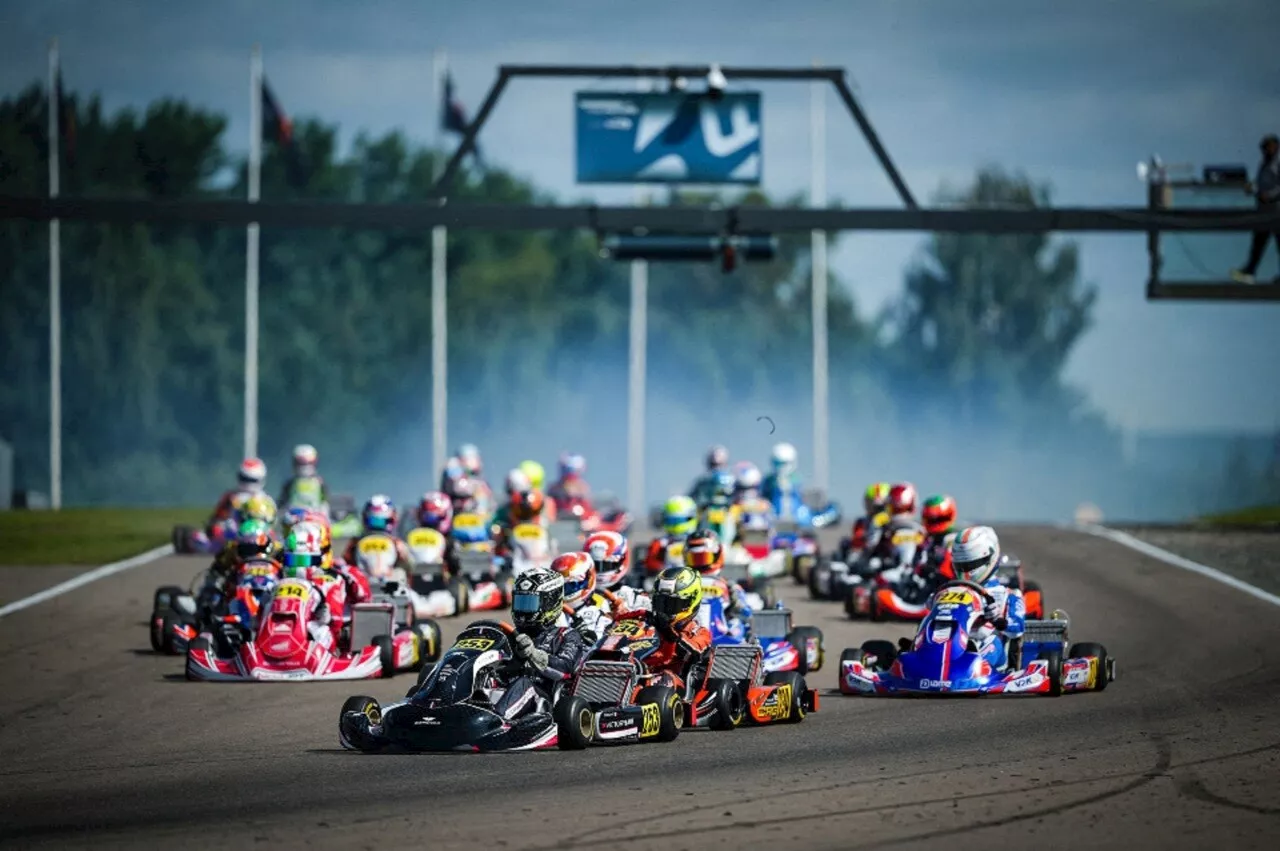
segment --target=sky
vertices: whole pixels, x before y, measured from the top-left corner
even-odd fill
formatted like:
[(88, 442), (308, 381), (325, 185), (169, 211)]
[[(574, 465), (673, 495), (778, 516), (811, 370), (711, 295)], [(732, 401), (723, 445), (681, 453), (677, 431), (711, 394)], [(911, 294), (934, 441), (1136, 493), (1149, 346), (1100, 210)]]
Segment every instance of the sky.
[[(985, 164), (998, 164), (1052, 185), (1056, 204), (1141, 206), (1146, 200), (1134, 164), (1156, 152), (1168, 162), (1243, 163), (1255, 169), (1260, 135), (1280, 130), (1280, 4), (1273, 0), (1075, 0), (857, 2), (853, 0), (608, 2), (604, 0), (364, 0), (353, 2), (150, 0), (0, 0), (0, 93), (13, 93), (45, 74), (47, 38), (58, 36), (67, 86), (98, 91), (110, 110), (177, 95), (230, 116), (228, 147), (248, 148), (248, 51), (261, 42), (267, 76), (287, 111), (339, 124), (346, 144), (360, 131), (376, 135), (398, 128), (424, 144), (435, 139), (431, 52), (445, 49), (461, 100), (474, 111), (503, 62), (821, 64), (843, 66), (871, 120), (918, 199), (927, 200), (943, 185), (962, 186)], [(1144, 430), (1270, 430), (1280, 425), (1280, 305), (1146, 302), (1147, 260), (1143, 235), (1081, 236), (1083, 276), (1100, 288), (1095, 323), (1069, 361), (1067, 377), (1116, 423)], [(570, 200), (629, 203), (633, 190), (574, 184), (572, 81), (520, 81), (509, 88), (481, 138), (487, 158)], [(806, 84), (764, 85), (764, 190), (781, 196), (810, 188), (809, 90)], [(919, 234), (844, 234), (832, 254), (832, 270), (871, 316), (900, 290), (903, 272), (924, 242)], [(896, 195), (833, 92), (825, 97), (827, 197), (850, 206), (898, 206)], [(1188, 236), (1169, 245), (1169, 272), (1221, 275), (1244, 259), (1247, 236)]]

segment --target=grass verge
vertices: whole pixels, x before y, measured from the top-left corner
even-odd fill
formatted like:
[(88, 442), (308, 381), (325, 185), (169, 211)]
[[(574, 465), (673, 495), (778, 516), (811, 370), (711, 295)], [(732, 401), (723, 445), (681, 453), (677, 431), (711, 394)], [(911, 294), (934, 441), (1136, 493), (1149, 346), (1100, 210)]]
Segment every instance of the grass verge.
[(1252, 526), (1265, 527), (1280, 526), (1280, 506), (1261, 506), (1230, 512), (1206, 516), (1199, 522), (1212, 526), (1229, 526), (1233, 527)]
[(76, 508), (58, 511), (18, 510), (0, 512), (0, 565), (99, 565), (123, 559), (169, 542), (173, 526), (177, 524), (201, 525), (207, 517), (207, 509), (177, 508)]

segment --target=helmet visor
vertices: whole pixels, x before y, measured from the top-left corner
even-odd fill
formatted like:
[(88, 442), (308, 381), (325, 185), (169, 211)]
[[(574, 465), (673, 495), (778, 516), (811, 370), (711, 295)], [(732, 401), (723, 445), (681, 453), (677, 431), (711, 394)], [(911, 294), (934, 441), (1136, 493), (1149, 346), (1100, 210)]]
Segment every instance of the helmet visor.
[(365, 522), (366, 528), (385, 531), (389, 528), (390, 518), (385, 516), (374, 515), (366, 518)]
[(957, 561), (953, 559), (952, 566), (958, 576), (967, 578), (972, 574), (981, 574), (987, 570), (991, 565), (991, 557), (987, 556), (978, 559), (966, 561)]
[(516, 614), (532, 615), (537, 614), (540, 610), (540, 595), (537, 593), (517, 593), (513, 595), (512, 606), (512, 612)]
[(260, 556), (266, 553), (270, 550), (270, 545), (254, 541), (243, 541), (237, 543), (236, 548), (237, 555), (240, 559), (245, 560)]
[(566, 580), (564, 586), (564, 595), (567, 600), (585, 592), (591, 584), (590, 577), (587, 577), (580, 580), (572, 581)]
[(652, 601), (653, 610), (655, 614), (669, 621), (680, 615), (686, 610), (688, 603), (686, 599), (673, 595), (662, 594), (654, 597)]

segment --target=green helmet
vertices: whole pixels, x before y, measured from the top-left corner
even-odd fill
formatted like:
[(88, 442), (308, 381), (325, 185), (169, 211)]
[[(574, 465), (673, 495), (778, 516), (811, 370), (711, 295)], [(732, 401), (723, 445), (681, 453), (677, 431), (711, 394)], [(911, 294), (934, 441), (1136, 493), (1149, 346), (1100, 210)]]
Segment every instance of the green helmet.
[(272, 529), (271, 525), (265, 521), (259, 519), (251, 518), (243, 521), (238, 527), (237, 534), (241, 537), (260, 534), (259, 533), (271, 534)]
[(669, 536), (683, 538), (695, 530), (697, 523), (697, 507), (693, 499), (685, 495), (677, 495), (668, 499), (664, 506), (663, 513), (663, 523), (665, 531)]

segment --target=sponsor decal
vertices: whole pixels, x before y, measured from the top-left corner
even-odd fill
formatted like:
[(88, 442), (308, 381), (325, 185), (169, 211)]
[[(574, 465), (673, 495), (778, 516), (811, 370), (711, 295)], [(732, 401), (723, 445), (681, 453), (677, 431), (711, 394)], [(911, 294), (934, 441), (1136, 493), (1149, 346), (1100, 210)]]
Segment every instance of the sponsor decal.
[(301, 599), (307, 599), (311, 590), (310, 586), (295, 582), (287, 582), (279, 585), (275, 593), (275, 597), (286, 599), (290, 598)]
[(411, 531), (408, 536), (408, 543), (413, 546), (432, 547), (444, 545), (444, 538), (437, 530), (425, 528), (420, 528)]
[(546, 536), (541, 528), (530, 524), (521, 524), (514, 529), (514, 537), (519, 540), (541, 540)]
[(661, 713), (659, 704), (646, 704), (642, 706), (642, 721), (640, 735), (641, 738), (647, 738), (655, 736), (659, 733), (661, 725)]
[(439, 726), (442, 722), (435, 717), (425, 716), (414, 722), (414, 726)]
[(1079, 663), (1069, 664), (1064, 672), (1063, 685), (1082, 686), (1086, 688), (1093, 688), (1096, 681), (1098, 660), (1094, 658), (1089, 658)]
[(921, 679), (919, 682), (919, 688), (949, 688), (952, 684), (952, 680), (943, 680)]
[(392, 542), (387, 538), (379, 536), (371, 536), (363, 539), (359, 542), (358, 547), (359, 552), (363, 554), (370, 554), (390, 552), (393, 548)]
[(774, 721), (785, 720), (790, 717), (792, 707), (793, 689), (792, 684), (782, 684), (775, 691), (768, 695), (757, 711), (757, 717)]
[(255, 678), (262, 680), (303, 680), (311, 677), (310, 672), (305, 670), (287, 671), (271, 671), (259, 670), (255, 672)]
[(615, 732), (630, 729), (634, 727), (636, 723), (634, 718), (629, 716), (626, 716), (600, 721), (600, 730), (603, 732)]
[(973, 603), (974, 599), (973, 594), (966, 590), (957, 589), (945, 591), (935, 599), (935, 603), (938, 605), (957, 604), (962, 605)]
[(455, 516), (453, 522), (454, 529), (477, 529), (483, 527), (483, 522), (479, 515), (472, 513), (464, 513)]
[(643, 621), (635, 619), (630, 619), (614, 623), (609, 630), (610, 635), (634, 637), (639, 637), (645, 635), (647, 628)]
[(1031, 689), (1039, 685), (1044, 678), (1039, 673), (1032, 673), (1014, 680), (1007, 685), (1007, 690), (1012, 691), (1018, 691)]
[(468, 638), (459, 640), (453, 645), (453, 649), (480, 651), (487, 650), (494, 645), (495, 640), (483, 638)]

